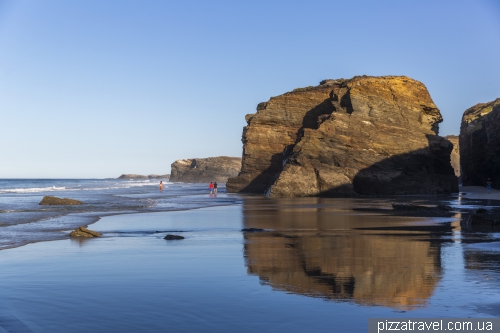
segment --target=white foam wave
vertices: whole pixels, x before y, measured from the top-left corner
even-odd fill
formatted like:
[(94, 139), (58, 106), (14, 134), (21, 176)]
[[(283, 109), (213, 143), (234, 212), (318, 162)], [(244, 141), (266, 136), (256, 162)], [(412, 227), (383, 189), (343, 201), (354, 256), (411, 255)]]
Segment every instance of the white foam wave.
[(53, 187), (33, 188), (22, 188), (6, 189), (2, 189), (1, 188), (0, 193), (35, 193), (40, 192), (57, 191), (64, 190), (67, 188), (65, 187), (61, 187), (51, 186)]

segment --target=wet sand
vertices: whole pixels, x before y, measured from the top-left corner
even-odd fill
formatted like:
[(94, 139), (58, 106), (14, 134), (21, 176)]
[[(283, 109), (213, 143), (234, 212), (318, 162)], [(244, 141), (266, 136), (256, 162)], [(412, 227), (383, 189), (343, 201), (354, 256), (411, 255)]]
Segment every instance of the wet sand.
[[(274, 200), (267, 198), (246, 198), (242, 204), (181, 211), (120, 215), (104, 217), (90, 228), (104, 234), (103, 238), (80, 240), (70, 239), (32, 244), (0, 252), (0, 330), (30, 332), (295, 332), (366, 332), (368, 318), (477, 317), (499, 316), (500, 300), (500, 257), (497, 250), (481, 246), (498, 238), (498, 234), (469, 233), (460, 229), (460, 215), (439, 218), (392, 215), (351, 210), (359, 206), (389, 207), (391, 201), (379, 199), (336, 199), (314, 198)], [(185, 240), (167, 241), (162, 238), (168, 233), (183, 235)], [(262, 228), (262, 232), (242, 232), (242, 228)], [(457, 199), (450, 204), (463, 205)]]
[(500, 190), (492, 189), (489, 192), (486, 187), (482, 186), (460, 186), (459, 189), (461, 197), (469, 199), (499, 200), (500, 202)]

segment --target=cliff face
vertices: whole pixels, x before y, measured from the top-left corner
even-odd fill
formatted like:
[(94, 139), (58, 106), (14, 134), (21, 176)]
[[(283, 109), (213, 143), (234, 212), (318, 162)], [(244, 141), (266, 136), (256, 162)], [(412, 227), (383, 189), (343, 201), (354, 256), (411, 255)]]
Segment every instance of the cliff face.
[(299, 89), (271, 99), (257, 107), (257, 113), (246, 117), (248, 125), (243, 130), (243, 152), (242, 169), (239, 176), (228, 181), (227, 190), (233, 192), (267, 192), (272, 196), (330, 196), (391, 194), (444, 193), (458, 191), (458, 183), (450, 164), (451, 142), (437, 135), (438, 123), (442, 121), (441, 115), (423, 84), (407, 77), (363, 77), (346, 80), (324, 80), (319, 86)]
[(459, 137), (455, 135), (449, 135), (444, 137), (453, 144), (453, 149), (450, 156), (451, 166), (453, 167), (455, 174), (455, 176), (460, 178), (461, 176), (460, 163), (460, 154), (459, 141)]
[(460, 143), (460, 155), (462, 171), (463, 185), (470, 186), (474, 185), (479, 186), (485, 186), (488, 178), (493, 182), (493, 187), (499, 189), (500, 187), (500, 97), (494, 101), (487, 103), (478, 104), (466, 110), (463, 114), (459, 139)]
[(234, 177), (238, 175), (241, 167), (241, 158), (235, 157), (219, 156), (221, 157), (198, 158), (182, 160), (178, 160), (171, 164), (171, 173), (169, 181), (172, 182), (188, 182), (192, 183), (213, 182), (225, 183), (229, 177)]

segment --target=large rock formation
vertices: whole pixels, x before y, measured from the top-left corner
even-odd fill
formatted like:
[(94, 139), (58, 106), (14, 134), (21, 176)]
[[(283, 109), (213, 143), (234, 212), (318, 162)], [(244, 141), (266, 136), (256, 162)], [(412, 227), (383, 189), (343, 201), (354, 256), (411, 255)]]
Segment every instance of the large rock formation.
[(170, 182), (187, 182), (192, 183), (213, 182), (211, 181), (225, 183), (229, 177), (236, 177), (240, 171), (241, 165), (241, 158), (237, 157), (218, 156), (220, 157), (198, 158), (188, 159), (182, 160), (178, 160), (171, 164), (171, 169)]
[(148, 175), (128, 174), (121, 174), (117, 179), (137, 180), (157, 179), (169, 179), (170, 175), (168, 174), (161, 175), (153, 174)]
[(451, 153), (450, 160), (456, 176), (460, 178), (461, 174), (460, 165), (460, 154), (459, 137), (455, 135), (449, 135), (444, 137), (453, 144), (453, 149)]
[(451, 143), (438, 135), (438, 123), (442, 121), (441, 115), (423, 84), (408, 77), (371, 77), (364, 76), (346, 80), (323, 80), (319, 86), (298, 89), (273, 98), (257, 106), (257, 113), (245, 116), (248, 124), (243, 131), (243, 151), (242, 170), (238, 177), (230, 179), (226, 185), (229, 192), (267, 192), (272, 196), (329, 196), (393, 194), (446, 193), (458, 191), (458, 183), (450, 163)]
[(460, 155), (462, 171), (462, 177), (463, 185), (470, 186), (485, 186), (488, 178), (491, 178), (494, 188), (500, 189), (500, 97), (494, 101), (487, 103), (478, 104), (466, 110), (463, 114), (460, 133)]

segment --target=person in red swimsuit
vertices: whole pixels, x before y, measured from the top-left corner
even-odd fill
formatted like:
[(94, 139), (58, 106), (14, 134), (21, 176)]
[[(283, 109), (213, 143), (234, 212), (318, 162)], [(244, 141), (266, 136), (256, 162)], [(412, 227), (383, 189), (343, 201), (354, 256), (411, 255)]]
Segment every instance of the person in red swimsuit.
[(214, 189), (214, 185), (213, 182), (210, 182), (209, 188), (210, 190), (210, 194), (212, 194)]

